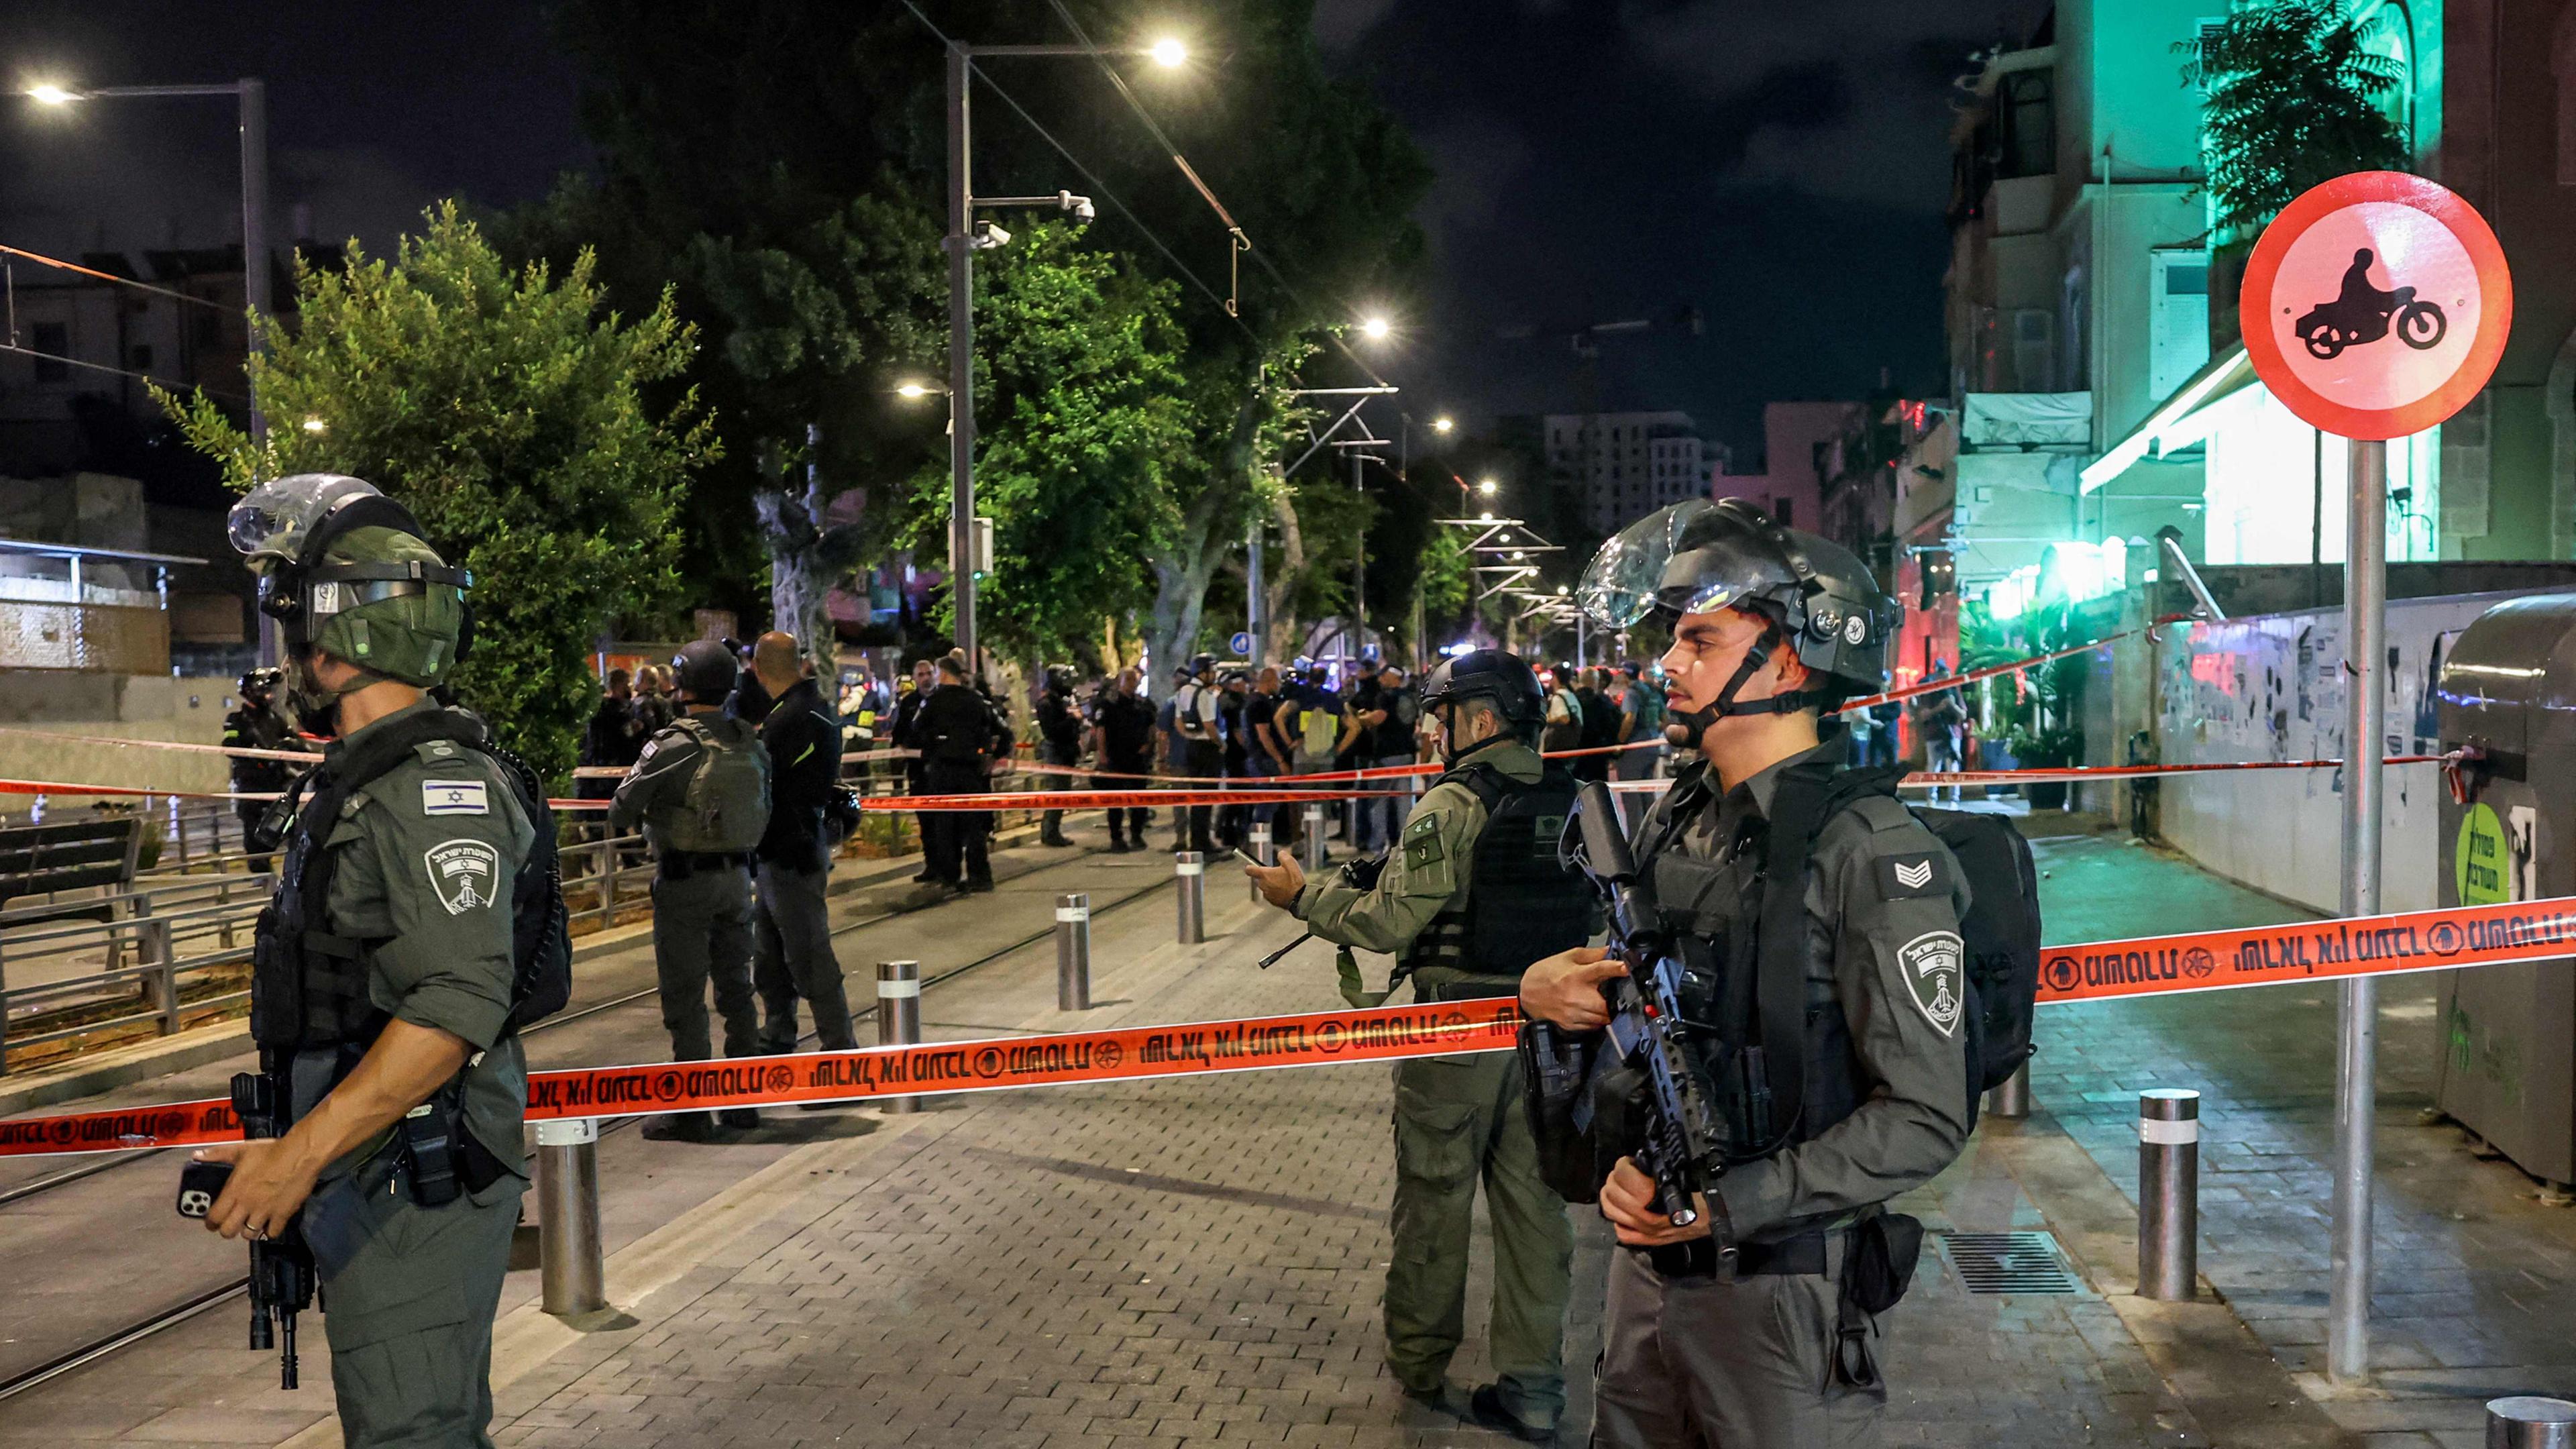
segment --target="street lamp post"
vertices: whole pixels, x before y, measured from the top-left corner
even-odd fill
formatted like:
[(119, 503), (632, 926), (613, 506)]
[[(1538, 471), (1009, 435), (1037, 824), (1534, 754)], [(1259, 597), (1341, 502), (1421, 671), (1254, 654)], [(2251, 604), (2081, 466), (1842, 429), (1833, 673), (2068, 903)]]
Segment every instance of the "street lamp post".
[[(77, 89), (48, 84), (31, 86), (25, 94), (43, 104), (55, 106), (96, 99), (233, 97), (238, 101), (245, 303), (253, 320), (248, 330), (248, 352), (256, 353), (262, 344), (258, 322), (271, 314), (270, 270), (267, 264), (268, 155), (264, 80), (246, 76), (232, 83), (164, 86), (123, 86)], [(255, 446), (266, 441), (267, 424), (254, 383), (250, 387), (249, 429)]]
[[(951, 40), (946, 55), (948, 234), (943, 242), (949, 254), (951, 524), (949, 534), (951, 586), (958, 646), (965, 652), (971, 670), (980, 670), (976, 616), (976, 585), (971, 565), (974, 549), (974, 492), (972, 457), (975, 428), (972, 380), (973, 319), (971, 253), (981, 244), (973, 232), (974, 199), (971, 180), (970, 87), (977, 57), (1097, 58), (1110, 53), (1089, 45), (1024, 45), (974, 46)], [(1188, 50), (1180, 41), (1167, 38), (1130, 53), (1146, 55), (1168, 69), (1185, 64)], [(1009, 204), (1055, 203), (1058, 198), (1011, 198)], [(1068, 211), (1078, 198), (1060, 197)], [(1090, 203), (1084, 199), (1078, 214), (1087, 215)]]

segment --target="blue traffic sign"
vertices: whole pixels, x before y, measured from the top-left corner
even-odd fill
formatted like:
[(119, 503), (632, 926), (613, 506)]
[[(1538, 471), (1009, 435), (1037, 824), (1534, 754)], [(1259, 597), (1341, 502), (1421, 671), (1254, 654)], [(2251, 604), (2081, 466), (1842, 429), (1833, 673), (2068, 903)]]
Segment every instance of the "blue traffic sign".
[(1252, 635), (1247, 631), (1237, 631), (1229, 641), (1230, 651), (1237, 656), (1249, 656), (1253, 641)]

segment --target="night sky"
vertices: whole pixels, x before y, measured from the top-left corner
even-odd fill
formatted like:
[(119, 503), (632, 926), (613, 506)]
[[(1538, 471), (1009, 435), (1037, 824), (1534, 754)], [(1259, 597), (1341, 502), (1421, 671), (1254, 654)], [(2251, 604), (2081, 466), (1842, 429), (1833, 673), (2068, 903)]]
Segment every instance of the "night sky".
[[(1417, 416), (1446, 408), (1471, 418), (1580, 407), (1681, 407), (1749, 454), (1763, 400), (1859, 395), (1888, 367), (1901, 386), (1938, 387), (1950, 85), (1971, 50), (2028, 27), (2044, 0), (1318, 0), (1317, 33), (1338, 69), (1363, 80), (1411, 128), (1441, 173), (1421, 216), (1431, 245), (1426, 297), (1387, 363)], [(431, 199), (455, 193), (494, 207), (531, 199), (588, 156), (575, 119), (575, 77), (528, 0), (449, 0), (437, 6), (91, 0), (14, 0), (0, 11), (0, 78), (107, 85), (266, 77), (270, 89), (278, 229), (308, 205), (315, 235), (385, 246)], [(0, 104), (0, 241), (41, 250), (223, 244), (238, 238), (235, 152), (228, 101), (99, 102), (70, 115)], [(1560, 334), (1585, 324), (1671, 316), (1686, 305), (1700, 309), (1706, 333), (1611, 341), (1589, 380)]]

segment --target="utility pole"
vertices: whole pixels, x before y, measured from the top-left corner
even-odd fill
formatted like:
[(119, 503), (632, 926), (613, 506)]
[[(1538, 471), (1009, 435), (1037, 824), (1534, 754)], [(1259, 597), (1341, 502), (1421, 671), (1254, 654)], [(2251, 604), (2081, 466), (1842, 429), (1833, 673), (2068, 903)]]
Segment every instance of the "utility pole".
[(946, 58), (948, 181), (949, 320), (950, 324), (949, 386), (951, 410), (950, 464), (951, 478), (950, 576), (957, 643), (965, 651), (970, 671), (980, 676), (973, 568), (975, 511), (972, 460), (975, 420), (972, 374), (972, 199), (969, 138), (969, 94), (973, 59), (966, 45), (951, 42)]

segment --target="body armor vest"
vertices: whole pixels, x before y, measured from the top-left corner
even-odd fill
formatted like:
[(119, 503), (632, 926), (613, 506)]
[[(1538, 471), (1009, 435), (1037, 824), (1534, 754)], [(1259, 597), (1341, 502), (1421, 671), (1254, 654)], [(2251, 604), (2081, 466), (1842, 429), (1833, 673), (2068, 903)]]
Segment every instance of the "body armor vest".
[(1587, 943), (1596, 927), (1598, 908), (1584, 879), (1558, 864), (1558, 842), (1575, 797), (1577, 782), (1563, 767), (1550, 763), (1536, 782), (1520, 783), (1493, 765), (1470, 762), (1441, 778), (1463, 785), (1485, 805), (1488, 817), (1475, 843), (1469, 876), (1471, 900), (1452, 899), (1411, 943), (1399, 961), (1399, 976), (1430, 968), (1464, 973), (1468, 980), (1440, 982), (1419, 991), (1452, 999), (1517, 995), (1521, 976), (1532, 962)]
[(259, 917), (255, 940), (250, 1022), (253, 1039), (264, 1049), (291, 1053), (338, 1046), (362, 1050), (381, 1029), (385, 1018), (367, 995), (364, 950), (369, 943), (329, 932), (326, 908), (335, 862), (325, 847), (351, 796), (398, 765), (420, 745), (440, 738), (479, 747), (484, 735), (478, 722), (452, 710), (438, 710), (390, 723), (296, 780), (271, 817), (293, 819), (276, 896)]
[[(1770, 820), (1747, 819), (1736, 840), (1720, 843), (1722, 859), (1703, 860), (1679, 848), (1678, 835), (1709, 802), (1704, 775), (1686, 774), (1645, 822), (1643, 869), (1651, 879), (1664, 926), (1682, 949), (1684, 1014), (1712, 1030), (1693, 1039), (1715, 1101), (1726, 1116), (1733, 1160), (1751, 1161), (1812, 1139), (1852, 1114), (1866, 1097), (1848, 1023), (1831, 979), (1811, 973), (1816, 925), (1805, 909), (1805, 889), (1815, 839), (1830, 816), (1861, 795), (1881, 790), (1873, 776), (1806, 765), (1783, 775)], [(1768, 891), (1775, 872), (1795, 872), (1782, 893)]]

